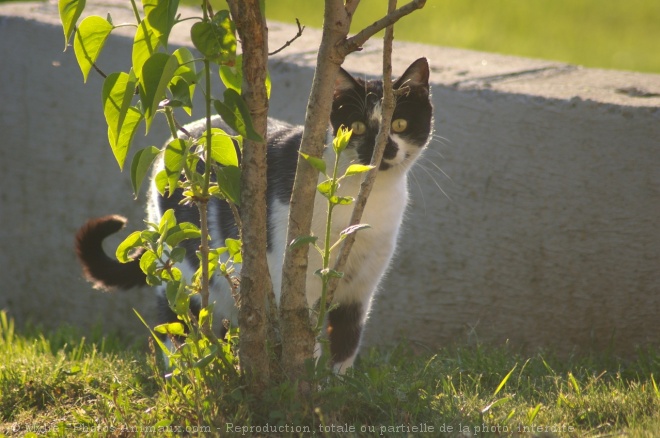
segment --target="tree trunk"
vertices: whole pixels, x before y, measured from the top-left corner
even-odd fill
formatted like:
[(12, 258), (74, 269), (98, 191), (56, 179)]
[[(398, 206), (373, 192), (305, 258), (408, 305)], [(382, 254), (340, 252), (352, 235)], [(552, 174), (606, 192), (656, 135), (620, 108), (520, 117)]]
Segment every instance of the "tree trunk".
[[(351, 17), (347, 12), (342, 0), (326, 0), (322, 40), (317, 59), (317, 64), (307, 108), (301, 151), (315, 157), (322, 157), (329, 122), (335, 79), (345, 57), (338, 54), (336, 47), (345, 40), (350, 27)], [(280, 307), (282, 338), (282, 362), (285, 373), (291, 380), (299, 379), (304, 369), (304, 361), (312, 357), (315, 340), (312, 328), (306, 296), (306, 280), (308, 245), (303, 245), (291, 250), (287, 250), (284, 261), (282, 277), (282, 290)], [(318, 171), (299, 156), (290, 207), (287, 241), (290, 242), (297, 237), (310, 234)], [(300, 387), (305, 392), (305, 384)]]
[[(268, 322), (266, 304), (268, 297), (273, 294), (271, 280), (266, 258), (267, 240), (266, 178), (267, 166), (266, 161), (267, 143), (258, 143), (245, 139), (242, 156), (241, 205), (242, 235), (243, 245), (240, 294), (239, 323), (240, 332), (239, 355), (242, 369), (252, 393), (257, 394), (267, 387), (270, 379), (269, 366), (269, 356), (266, 350), (266, 338)], [(259, 5), (259, 0), (229, 1), (243, 49), (243, 78), (242, 93), (250, 112), (255, 130), (266, 140), (268, 101), (265, 84), (267, 72), (268, 47), (266, 22)]]

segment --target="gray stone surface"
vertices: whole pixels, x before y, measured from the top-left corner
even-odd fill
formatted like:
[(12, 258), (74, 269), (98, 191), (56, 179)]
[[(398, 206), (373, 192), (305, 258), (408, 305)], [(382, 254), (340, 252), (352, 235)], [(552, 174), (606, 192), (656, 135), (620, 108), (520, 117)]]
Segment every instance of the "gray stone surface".
[[(619, 354), (630, 354), (637, 345), (659, 345), (660, 293), (660, 75), (586, 69), (559, 63), (415, 44), (396, 43), (394, 58), (395, 76), (420, 55), (431, 59), (436, 128), (434, 140), (409, 181), (412, 198), (398, 256), (373, 308), (365, 343), (384, 344), (399, 340), (431, 346), (476, 340), (526, 347), (552, 347), (562, 352), (609, 349)], [(94, 291), (82, 278), (73, 253), (73, 236), (78, 226), (91, 216), (120, 212), (137, 225), (143, 219), (143, 198), (134, 202), (127, 173), (120, 175), (109, 150), (100, 102), (101, 77), (93, 73), (85, 86), (71, 50), (65, 52), (55, 4), (1, 3), (0, 8), (0, 124), (2, 156), (0, 160), (0, 265), (4, 274), (0, 288), (0, 308), (7, 309), (20, 322), (33, 321), (51, 328), (67, 322), (86, 328), (95, 324), (143, 337), (146, 332), (130, 310), (134, 307), (151, 319), (153, 296), (147, 289), (105, 294)], [(271, 61), (273, 90), (270, 115), (294, 122), (302, 122), (321, 33), (307, 28), (303, 37)], [(359, 74), (377, 77), (380, 67), (380, 42), (374, 41), (348, 59), (344, 67)], [(118, 33), (109, 39), (99, 64), (108, 71), (126, 68), (131, 41)], [(116, 23), (131, 20), (131, 13), (115, 0), (88, 6), (89, 12), (105, 16), (110, 11)], [(296, 33), (292, 26), (270, 23), (270, 45), (273, 50)], [(147, 138), (138, 136), (138, 145), (159, 144), (168, 136), (160, 122)], [(187, 31), (182, 25), (171, 37), (174, 42), (185, 42)]]

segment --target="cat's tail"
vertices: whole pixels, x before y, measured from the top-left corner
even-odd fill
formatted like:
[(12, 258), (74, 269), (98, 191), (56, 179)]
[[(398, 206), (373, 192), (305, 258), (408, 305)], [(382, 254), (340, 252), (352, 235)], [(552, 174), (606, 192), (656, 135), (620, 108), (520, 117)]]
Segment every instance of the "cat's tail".
[(104, 251), (102, 245), (103, 240), (123, 228), (127, 222), (126, 218), (116, 215), (112, 215), (88, 220), (77, 232), (75, 245), (78, 258), (82, 266), (84, 275), (97, 289), (109, 290), (115, 288), (127, 289), (137, 286), (146, 285), (146, 276), (139, 266), (142, 250), (133, 255), (133, 260), (127, 263), (121, 263), (116, 259), (108, 257)]

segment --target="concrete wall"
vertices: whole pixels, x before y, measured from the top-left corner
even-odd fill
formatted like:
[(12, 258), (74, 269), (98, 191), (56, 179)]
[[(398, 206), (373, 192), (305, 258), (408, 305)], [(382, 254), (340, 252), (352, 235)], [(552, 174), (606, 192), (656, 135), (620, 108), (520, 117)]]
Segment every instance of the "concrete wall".
[[(561, 352), (593, 349), (629, 354), (636, 346), (660, 344), (660, 118), (660, 76), (585, 69), (549, 62), (444, 48), (400, 43), (395, 47), (394, 70), (397, 75), (417, 56), (431, 59), (436, 128), (434, 141), (413, 173), (410, 186), (412, 199), (398, 256), (374, 307), (366, 337), (368, 345), (405, 339), (434, 347), (474, 339), (526, 347), (552, 347)], [(2, 137), (0, 164), (0, 265), (4, 274), (0, 286), (0, 308), (8, 309), (19, 322), (34, 321), (51, 328), (66, 322), (84, 327), (99, 323), (108, 331), (120, 329), (132, 335), (145, 334), (130, 309), (136, 307), (149, 318), (153, 310), (151, 292), (138, 290), (110, 295), (93, 291), (81, 277), (73, 252), (73, 234), (88, 217), (119, 212), (139, 226), (144, 198), (133, 201), (127, 174), (119, 176), (107, 143), (100, 101), (101, 78), (93, 73), (85, 86), (71, 50), (65, 52), (55, 4), (0, 4), (0, 130)], [(270, 62), (274, 87), (270, 115), (294, 122), (302, 122), (320, 34), (307, 28), (303, 37)], [(379, 75), (380, 42), (370, 42), (362, 52), (349, 56), (345, 68), (366, 75)], [(99, 65), (108, 70), (125, 68), (131, 40), (114, 35), (107, 43)], [(293, 27), (273, 23), (270, 27), (271, 49), (295, 34)], [(109, 10), (116, 22), (132, 20), (129, 12), (108, 1), (93, 12), (104, 16)], [(160, 144), (166, 135), (157, 124), (148, 138), (138, 137), (139, 145)], [(186, 29), (177, 29), (173, 41), (185, 41)]]

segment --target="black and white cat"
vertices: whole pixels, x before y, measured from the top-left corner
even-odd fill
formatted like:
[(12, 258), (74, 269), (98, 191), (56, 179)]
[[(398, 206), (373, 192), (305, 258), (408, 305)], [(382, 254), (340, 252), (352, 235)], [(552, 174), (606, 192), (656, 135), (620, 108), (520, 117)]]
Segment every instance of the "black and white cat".
[[(359, 232), (335, 294), (335, 308), (329, 312), (326, 323), (334, 370), (340, 372), (351, 366), (357, 353), (362, 331), (375, 292), (393, 257), (408, 198), (407, 173), (428, 143), (432, 129), (432, 108), (429, 90), (429, 67), (426, 58), (414, 62), (393, 85), (394, 89), (407, 88), (397, 97), (390, 135), (376, 181), (362, 218), (372, 228)], [(268, 119), (268, 261), (276, 298), (280, 295), (283, 258), (286, 246), (288, 211), (303, 127)], [(340, 174), (352, 163), (370, 164), (381, 117), (382, 82), (356, 79), (342, 69), (336, 81), (328, 138), (328, 146), (341, 125), (354, 130), (349, 145), (342, 154)], [(76, 238), (76, 249), (86, 277), (100, 288), (128, 288), (145, 284), (145, 276), (139, 268), (139, 260), (123, 265), (103, 253), (102, 240), (124, 226), (126, 220), (118, 215), (89, 220), (79, 231)], [(176, 192), (170, 197), (161, 197), (152, 184), (148, 206), (148, 220), (156, 224), (167, 209), (175, 208), (177, 220), (199, 223), (197, 207), (178, 204), (183, 195)], [(213, 238), (212, 247), (221, 247), (227, 237), (235, 237), (239, 234), (231, 212), (226, 202), (215, 200), (209, 204), (210, 231)], [(210, 301), (216, 301), (214, 321), (228, 319), (235, 324), (237, 320), (237, 309), (225, 279), (213, 279)], [(307, 278), (307, 296), (310, 307), (320, 298), (321, 279), (313, 274), (322, 264), (317, 251), (310, 251)], [(326, 199), (317, 195), (311, 232), (317, 236), (324, 235), (325, 225)], [(336, 241), (340, 231), (348, 227), (352, 207), (339, 207), (334, 210), (331, 241)], [(200, 241), (183, 241), (188, 255), (180, 267), (189, 280), (199, 261), (195, 254)], [(169, 307), (163, 289), (157, 292), (162, 323), (176, 321), (176, 317)], [(357, 197), (361, 177), (343, 179), (339, 195)], [(201, 136), (205, 128), (203, 121), (186, 127), (192, 136)], [(333, 147), (325, 147), (324, 158), (328, 169), (332, 168), (335, 159)], [(226, 128), (220, 118), (215, 118), (214, 125)], [(155, 168), (154, 175), (163, 167), (162, 160)], [(199, 308), (199, 303), (192, 303), (193, 308)]]

